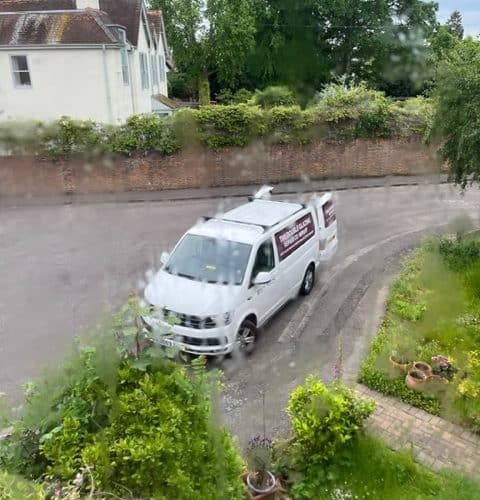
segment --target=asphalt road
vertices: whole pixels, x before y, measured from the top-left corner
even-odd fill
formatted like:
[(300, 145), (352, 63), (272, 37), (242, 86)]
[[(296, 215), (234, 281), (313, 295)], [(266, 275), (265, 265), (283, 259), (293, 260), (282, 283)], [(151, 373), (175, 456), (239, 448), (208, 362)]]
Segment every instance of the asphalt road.
[[(242, 202), (238, 199), (50, 206), (0, 209), (0, 389), (13, 401), (19, 401), (21, 384), (39, 374), (43, 368), (59, 362), (76, 334), (94, 329), (125, 297), (130, 290), (143, 288), (148, 271), (158, 267), (161, 251), (170, 249), (187, 228), (199, 217)], [(467, 212), (477, 221), (480, 214), (480, 195), (475, 188), (463, 195), (448, 185), (422, 185), (416, 186), (364, 189), (336, 192), (340, 248), (333, 262), (321, 272), (313, 295), (306, 299), (299, 299), (287, 305), (262, 332), (257, 351), (247, 360), (228, 360), (223, 365), (227, 381), (226, 393), (220, 402), (222, 419), (244, 440), (253, 432), (261, 430), (265, 422), (271, 433), (285, 429), (286, 420), (282, 412), (288, 398), (288, 392), (310, 372), (316, 371), (327, 380), (333, 376), (333, 367), (341, 357), (345, 377), (352, 379), (375, 327), (375, 322), (381, 313), (381, 298), (389, 279), (398, 268), (400, 257), (427, 233), (443, 228), (457, 215)]]

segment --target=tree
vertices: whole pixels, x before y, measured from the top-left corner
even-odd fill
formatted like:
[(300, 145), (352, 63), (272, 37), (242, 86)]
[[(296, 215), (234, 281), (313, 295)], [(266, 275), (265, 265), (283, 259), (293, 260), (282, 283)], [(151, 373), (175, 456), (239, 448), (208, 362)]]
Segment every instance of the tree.
[(431, 138), (440, 137), (443, 142), (440, 152), (442, 160), (448, 162), (450, 175), (454, 181), (464, 187), (470, 179), (477, 182), (480, 178), (480, 42), (470, 38), (457, 43), (450, 51), (446, 52), (444, 59), (439, 63), (436, 80), (436, 88), (434, 94), (436, 101), (436, 110), (432, 129)]
[(464, 34), (464, 30), (462, 22), (462, 15), (458, 10), (454, 10), (445, 25), (448, 31), (459, 39), (463, 39)]
[(255, 0), (257, 31), (257, 42), (253, 57), (249, 59), (249, 70), (255, 79), (263, 84), (285, 83), (294, 86), (299, 90), (311, 88), (317, 89), (334, 75), (353, 75), (377, 84), (381, 81), (395, 81), (401, 78), (405, 80), (421, 75), (426, 65), (426, 41), (436, 26), (436, 3), (417, 0), (307, 0), (300, 2), (293, 0)]
[(201, 0), (151, 0), (150, 7), (162, 9), (164, 14), (167, 34), (175, 62), (180, 71), (187, 73), (191, 79), (197, 82), (201, 105), (210, 102), (210, 86), (209, 79), (214, 75), (223, 85), (233, 86), (244, 68), (246, 59), (253, 49), (255, 32), (254, 13), (252, 0), (209, 0), (205, 3)]

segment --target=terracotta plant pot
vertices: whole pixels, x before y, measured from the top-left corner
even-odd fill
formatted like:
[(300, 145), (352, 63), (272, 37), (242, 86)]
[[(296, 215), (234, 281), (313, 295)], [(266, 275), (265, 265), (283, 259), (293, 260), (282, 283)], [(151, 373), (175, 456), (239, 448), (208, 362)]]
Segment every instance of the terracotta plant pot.
[(389, 359), (390, 366), (392, 367), (393, 371), (399, 374), (407, 374), (410, 363), (400, 363), (394, 360), (393, 356), (390, 356)]
[(413, 363), (413, 369), (415, 370), (422, 371), (427, 377), (431, 375), (432, 375), (432, 367), (427, 363), (421, 361), (417, 361)]
[(410, 369), (407, 374), (405, 380), (407, 387), (413, 390), (419, 391), (423, 389), (426, 383), (427, 377), (423, 371), (414, 369)]
[[(268, 488), (256, 488), (253, 482), (253, 473), (245, 472), (241, 476), (248, 488), (248, 498), (252, 500), (272, 500), (276, 497), (277, 493), (284, 491), (281, 487), (278, 481), (272, 473), (268, 472), (270, 479), (270, 484)], [(260, 492), (261, 489), (264, 492)]]

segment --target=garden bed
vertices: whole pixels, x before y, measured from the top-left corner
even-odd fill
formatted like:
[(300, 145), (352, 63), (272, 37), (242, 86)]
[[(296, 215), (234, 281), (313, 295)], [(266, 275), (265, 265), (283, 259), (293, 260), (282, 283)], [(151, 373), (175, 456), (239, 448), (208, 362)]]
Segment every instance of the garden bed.
[[(480, 240), (476, 238), (463, 241), (448, 239), (429, 241), (406, 259), (403, 271), (393, 284), (387, 302), (386, 312), (377, 336), (372, 344), (370, 352), (360, 371), (359, 380), (371, 388), (392, 396), (456, 423), (467, 426), (476, 432), (480, 432)], [(415, 391), (406, 386), (406, 373), (391, 361), (407, 364), (406, 370), (412, 369), (414, 362), (425, 362), (433, 367), (434, 382), (422, 381)]]

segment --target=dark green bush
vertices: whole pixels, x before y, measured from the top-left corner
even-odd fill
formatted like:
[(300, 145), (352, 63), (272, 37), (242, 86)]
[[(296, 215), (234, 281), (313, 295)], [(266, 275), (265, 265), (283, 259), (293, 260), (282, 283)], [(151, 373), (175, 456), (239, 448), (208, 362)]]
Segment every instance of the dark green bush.
[(142, 312), (132, 299), (111, 324), (116, 337), (110, 334), (99, 338), (95, 346), (81, 347), (78, 353), (58, 371), (45, 378), (38, 384), (29, 386), (22, 418), (14, 424), (13, 436), (0, 443), (0, 461), (8, 471), (32, 479), (49, 479), (68, 486), (77, 475), (84, 476), (83, 487), (87, 495), (92, 479), (97, 489), (123, 495), (128, 489), (133, 497), (194, 499), (199, 498), (243, 498), (243, 486), (239, 476), (244, 466), (232, 437), (213, 420), (212, 395), (218, 388), (218, 380), (214, 372), (206, 372), (202, 360), (193, 361), (191, 366), (183, 366), (169, 358), (165, 352), (151, 346), (142, 335), (136, 316)]
[(202, 142), (214, 150), (228, 146), (244, 146), (256, 138), (263, 136), (266, 132), (264, 115), (259, 108), (242, 104), (231, 106), (205, 106), (196, 111), (195, 116), (199, 129)]
[(254, 93), (244, 88), (242, 88), (233, 93), (230, 89), (222, 89), (216, 96), (216, 101), (221, 104), (226, 105), (244, 104), (251, 100)]
[(478, 240), (454, 241), (450, 239), (441, 239), (438, 245), (438, 247), (440, 254), (450, 269), (458, 272), (465, 270), (475, 263), (480, 262), (480, 241)]
[(278, 106), (293, 106), (298, 104), (297, 100), (293, 92), (288, 87), (280, 86), (270, 86), (261, 91), (257, 90), (253, 96), (253, 100), (255, 104), (263, 108), (270, 108)]
[[(65, 118), (50, 123), (26, 122), (3, 122), (0, 126), (0, 150), (17, 154), (44, 154), (53, 157), (81, 154), (91, 156), (109, 153), (126, 155), (155, 153), (170, 154), (184, 147), (205, 146), (214, 149), (231, 146), (244, 146), (256, 140), (303, 144), (322, 138), (343, 139), (402, 136), (423, 133), (427, 123), (427, 116), (430, 103), (425, 100), (415, 104), (405, 103), (401, 106), (388, 100), (380, 93), (362, 86), (348, 87), (341, 85), (330, 85), (320, 92), (309, 109), (301, 110), (287, 90), (264, 91), (250, 100), (248, 91), (242, 89), (235, 94), (224, 93), (223, 101), (236, 103), (232, 105), (204, 106), (197, 110), (189, 109), (178, 110), (172, 117), (160, 118), (155, 115), (135, 115), (119, 126), (109, 126), (87, 121), (77, 121)], [(261, 106), (250, 104), (260, 98)]]
[(302, 469), (306, 469), (315, 464), (330, 461), (341, 448), (353, 440), (362, 426), (363, 422), (374, 410), (374, 403), (360, 398), (350, 389), (337, 382), (328, 387), (315, 377), (310, 376), (303, 385), (298, 387), (292, 392), (287, 410), (290, 418), (294, 434), (294, 451), (297, 465)]

